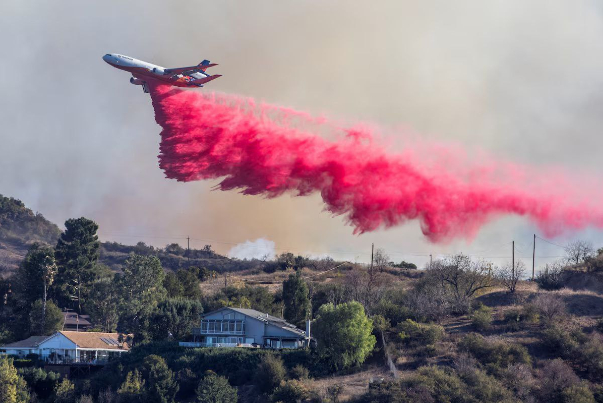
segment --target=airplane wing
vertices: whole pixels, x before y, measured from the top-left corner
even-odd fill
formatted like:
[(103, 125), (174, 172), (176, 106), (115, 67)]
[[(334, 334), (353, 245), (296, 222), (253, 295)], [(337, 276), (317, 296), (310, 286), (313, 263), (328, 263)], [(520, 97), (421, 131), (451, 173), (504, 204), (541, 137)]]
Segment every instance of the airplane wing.
[(166, 69), (164, 70), (164, 74), (169, 75), (180, 74), (185, 73), (203, 71), (204, 73), (206, 69), (210, 67), (216, 66), (218, 64), (212, 63), (211, 64), (209, 60), (205, 60), (196, 66), (182, 67), (178, 68)]
[(193, 80), (189, 81), (189, 84), (197, 85), (198, 86), (202, 86), (202, 84), (204, 84), (208, 82), (218, 78), (222, 76), (223, 75), (213, 75), (205, 78)]

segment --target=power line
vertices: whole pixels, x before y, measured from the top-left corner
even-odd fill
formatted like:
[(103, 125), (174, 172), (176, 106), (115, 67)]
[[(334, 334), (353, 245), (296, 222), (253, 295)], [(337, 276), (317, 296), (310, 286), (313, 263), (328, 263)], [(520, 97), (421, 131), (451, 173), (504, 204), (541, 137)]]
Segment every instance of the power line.
[(536, 235), (536, 239), (537, 238), (543, 241), (552, 245), (556, 246), (565, 250), (566, 248), (566, 247), (555, 243), (543, 238)]
[[(108, 234), (102, 234), (107, 237), (120, 238), (145, 239), (158, 239), (175, 240), (200, 241), (214, 244), (229, 245), (239, 245), (244, 242), (230, 242), (207, 238), (196, 238), (184, 236), (172, 236), (140, 235)], [(368, 258), (371, 254), (350, 250), (332, 249), (320, 252), (305, 250), (299, 254), (307, 254), (320, 255), (324, 254), (331, 255), (349, 255), (357, 257), (364, 257)], [(389, 256), (393, 255), (409, 257), (421, 257), (428, 258), (432, 256), (443, 257), (453, 257), (463, 252), (447, 253), (422, 253), (391, 251), (386, 251)], [(490, 259), (509, 259), (508, 255), (501, 256), (495, 255), (483, 255), (481, 254), (510, 244), (513, 242), (505, 242), (505, 243), (471, 253), (463, 253), (464, 255), (475, 258)], [(287, 252), (292, 252), (296, 250), (298, 251), (302, 249), (294, 248), (274, 247), (274, 251)], [(546, 259), (561, 258), (566, 256), (563, 255), (537, 256), (538, 258)], [(267, 250), (262, 246), (248, 245), (247, 247), (259, 250)], [(556, 244), (537, 236), (537, 238), (564, 249), (561, 245)], [(516, 246), (514, 247), (523, 254), (527, 254), (526, 251)], [(523, 259), (532, 258), (532, 256), (516, 256)]]

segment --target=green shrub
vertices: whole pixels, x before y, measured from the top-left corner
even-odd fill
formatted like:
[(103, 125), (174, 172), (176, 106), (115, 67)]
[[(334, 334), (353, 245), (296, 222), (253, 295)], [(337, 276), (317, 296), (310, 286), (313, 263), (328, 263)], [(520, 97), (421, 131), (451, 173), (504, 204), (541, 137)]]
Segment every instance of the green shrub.
[(594, 336), (579, 346), (576, 351), (577, 360), (583, 368), (585, 368), (588, 374), (593, 380), (600, 379), (603, 375), (603, 342), (598, 337)]
[(548, 350), (565, 358), (571, 358), (579, 345), (577, 341), (570, 332), (557, 326), (552, 326), (547, 328), (543, 331), (541, 336), (543, 344)]
[(450, 367), (425, 366), (420, 368), (411, 375), (399, 381), (387, 382), (369, 385), (369, 392), (357, 402), (386, 403), (394, 402), (399, 403), (474, 403), (478, 402), (511, 403), (516, 401), (511, 391), (507, 389), (495, 378), (478, 369), (470, 369), (459, 374)]
[(519, 331), (522, 326), (522, 317), (521, 312), (517, 309), (512, 309), (505, 312), (504, 317), (504, 324), (508, 331)]
[(284, 382), (282, 382), (280, 386), (275, 389), (272, 395), (271, 400), (274, 402), (293, 402), (304, 401), (310, 397), (310, 392), (306, 386), (301, 382), (297, 380), (291, 380)]
[(474, 401), (481, 402), (513, 402), (513, 396), (512, 392), (505, 388), (501, 382), (492, 376), (487, 375), (484, 371), (478, 369), (465, 373), (461, 375), (461, 378), (468, 387), (466, 392), (474, 398)]
[(465, 400), (467, 392), (466, 388), (463, 382), (453, 370), (449, 368), (443, 368), (432, 366), (419, 368), (414, 376), (408, 381), (402, 383), (404, 389), (421, 388), (426, 390), (433, 399), (438, 402), (453, 402)]
[(262, 393), (271, 393), (285, 379), (286, 371), (282, 359), (271, 354), (264, 357), (257, 367), (255, 372), (254, 383)]
[(485, 331), (491, 329), (492, 315), (492, 309), (484, 305), (480, 305), (478, 309), (475, 310), (471, 316), (472, 326), (478, 331)]
[(405, 305), (397, 304), (389, 300), (384, 300), (380, 301), (374, 309), (374, 313), (382, 316), (389, 322), (390, 326), (395, 327), (399, 323), (407, 319), (411, 318), (412, 315), (410, 311)]
[(513, 364), (531, 364), (531, 357), (525, 347), (517, 344), (512, 344), (501, 341), (489, 341), (479, 334), (472, 333), (465, 336), (459, 344), (460, 349), (466, 351), (483, 364), (487, 365), (490, 370), (497, 372)]
[(297, 365), (291, 369), (291, 377), (294, 379), (301, 380), (305, 380), (309, 379), (309, 370), (305, 367), (302, 365)]
[(535, 324), (539, 322), (540, 316), (540, 312), (537, 306), (533, 304), (529, 303), (525, 305), (524, 306), (522, 310), (522, 320), (527, 323), (530, 323)]
[(546, 265), (545, 270), (542, 271), (536, 276), (535, 281), (541, 289), (548, 290), (557, 290), (563, 288), (564, 284), (564, 280), (565, 276), (563, 268), (558, 264), (554, 264), (552, 265)]
[(202, 378), (196, 391), (197, 399), (195, 400), (199, 403), (236, 403), (238, 398), (237, 388), (230, 385), (227, 379), (210, 372)]
[(442, 326), (435, 324), (425, 324), (416, 322), (410, 319), (407, 319), (396, 327), (400, 340), (409, 344), (414, 344), (431, 345), (442, 339), (445, 333), (444, 329)]

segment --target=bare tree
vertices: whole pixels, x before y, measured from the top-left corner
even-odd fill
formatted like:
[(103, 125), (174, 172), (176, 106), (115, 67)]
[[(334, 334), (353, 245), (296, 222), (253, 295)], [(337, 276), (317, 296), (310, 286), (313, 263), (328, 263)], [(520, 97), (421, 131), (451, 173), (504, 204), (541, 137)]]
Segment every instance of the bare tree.
[(587, 258), (592, 256), (594, 252), (594, 248), (591, 242), (579, 240), (567, 244), (565, 248), (566, 256), (568, 263), (577, 264), (584, 262)]
[(370, 266), (367, 270), (357, 267), (346, 274), (344, 282), (348, 299), (360, 302), (364, 307), (367, 313), (370, 313), (373, 307), (382, 297), (385, 291), (386, 282), (384, 276), (379, 273), (374, 267), (371, 270)]
[(487, 288), (492, 286), (490, 271), (491, 264), (481, 261), (473, 261), (470, 257), (460, 254), (455, 256), (432, 262), (432, 268), (428, 270), (429, 274), (434, 275), (441, 283), (445, 287), (449, 288), (453, 296), (453, 310), (460, 313), (468, 309), (470, 300), (474, 297), (477, 291)]
[(379, 248), (375, 250), (373, 262), (374, 262), (374, 267), (380, 272), (382, 272), (388, 267), (390, 258), (386, 253), (384, 249)]
[(517, 285), (520, 279), (524, 276), (526, 271), (526, 267), (523, 261), (516, 261), (514, 269), (512, 264), (510, 261), (496, 271), (495, 278), (511, 293), (515, 293)]

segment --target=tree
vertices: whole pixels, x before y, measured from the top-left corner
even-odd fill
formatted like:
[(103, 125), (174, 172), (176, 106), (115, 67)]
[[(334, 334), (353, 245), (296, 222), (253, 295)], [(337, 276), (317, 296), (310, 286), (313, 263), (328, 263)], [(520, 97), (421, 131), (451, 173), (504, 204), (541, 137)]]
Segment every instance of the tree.
[(510, 293), (515, 293), (517, 285), (520, 279), (525, 275), (526, 269), (525, 265), (523, 261), (516, 261), (514, 268), (512, 263), (508, 263), (503, 266), (496, 272), (495, 277)]
[(41, 325), (43, 329), (45, 327), (44, 323), (46, 316), (46, 303), (48, 296), (48, 289), (53, 283), (57, 270), (53, 249), (45, 245), (34, 243), (30, 248), (25, 258), (20, 265), (15, 277), (15, 291), (20, 312), (28, 313), (32, 304), (37, 300), (42, 300)]
[(297, 271), (295, 274), (291, 274), (287, 280), (283, 282), (284, 318), (291, 323), (299, 327), (304, 328), (305, 320), (310, 317), (311, 307), (309, 296), (309, 290), (305, 281), (301, 276), (301, 271)]
[(75, 399), (75, 387), (73, 383), (69, 380), (65, 378), (61, 382), (57, 384), (55, 390), (55, 394), (53, 402), (58, 403), (72, 403)]
[(580, 240), (569, 243), (565, 246), (566, 258), (569, 263), (577, 265), (583, 262), (588, 258), (592, 256), (594, 252), (594, 248), (592, 243), (585, 241)]
[(171, 298), (182, 297), (184, 293), (184, 288), (177, 276), (175, 272), (170, 271), (167, 272), (163, 281), (163, 285), (166, 290), (167, 296)]
[(38, 300), (32, 304), (29, 316), (30, 329), (30, 333), (34, 335), (50, 335), (57, 331), (62, 329), (64, 318), (62, 311), (56, 306), (52, 300), (48, 301), (44, 310), (44, 304), (42, 300)]
[(53, 283), (57, 270), (53, 249), (45, 245), (34, 243), (21, 263), (15, 275), (15, 290), (21, 303), (26, 306), (29, 306), (38, 299), (46, 300), (48, 288)]
[(433, 262), (432, 268), (427, 270), (427, 275), (435, 277), (444, 287), (451, 291), (453, 299), (453, 311), (457, 313), (464, 313), (468, 310), (470, 301), (478, 291), (492, 286), (492, 282), (490, 276), (490, 264), (480, 261), (473, 261), (470, 257), (461, 254)]
[(203, 307), (200, 301), (184, 299), (168, 299), (159, 303), (153, 313), (152, 318), (149, 322), (151, 326), (149, 332), (153, 340), (166, 340), (170, 338), (181, 340), (190, 335), (191, 329), (199, 323), (200, 316), (203, 312)]
[(198, 277), (199, 273), (199, 269), (192, 267), (187, 269), (179, 269), (176, 273), (177, 278), (182, 286), (182, 297), (199, 300), (201, 297), (201, 291), (199, 287), (200, 282)]
[(375, 250), (373, 261), (374, 265), (374, 268), (380, 272), (382, 272), (388, 267), (390, 258), (386, 253), (384, 249), (379, 248)]
[(70, 219), (65, 222), (66, 231), (61, 234), (55, 249), (55, 255), (58, 266), (58, 280), (60, 296), (65, 303), (71, 299), (77, 301), (78, 312), (81, 312), (81, 302), (87, 298), (87, 293), (90, 285), (96, 278), (95, 264), (98, 258), (100, 243), (96, 234), (99, 226), (93, 221), (82, 217), (77, 219)]
[(122, 276), (118, 279), (119, 289), (120, 293), (123, 299), (123, 304), (121, 308), (122, 313), (119, 326), (124, 332), (134, 332), (136, 340), (147, 340), (150, 336), (147, 331), (150, 327), (149, 321), (152, 313), (160, 300), (164, 299), (166, 293), (163, 286), (164, 272), (160, 262), (158, 258), (153, 256), (144, 256), (133, 254), (127, 259)]
[(282, 359), (272, 354), (267, 354), (261, 360), (257, 367), (254, 378), (254, 383), (262, 393), (270, 393), (285, 379), (286, 371)]
[(30, 399), (27, 385), (23, 378), (19, 376), (16, 368), (14, 367), (12, 358), (0, 357), (0, 402), (5, 403), (28, 403)]
[(313, 325), (314, 335), (317, 341), (319, 355), (329, 363), (334, 369), (338, 370), (362, 364), (374, 348), (377, 339), (372, 334), (373, 326), (371, 320), (367, 317), (361, 304), (355, 301), (346, 303), (336, 306), (329, 304), (324, 305), (319, 309), (317, 319)]
[(119, 318), (119, 306), (121, 301), (118, 284), (114, 278), (100, 280), (93, 284), (86, 305), (86, 310), (91, 316), (92, 322), (101, 327), (102, 331), (107, 332), (115, 332)]
[(128, 403), (140, 403), (144, 401), (143, 397), (145, 392), (145, 382), (142, 377), (139, 371), (136, 369), (132, 372), (133, 371), (128, 372), (125, 380), (117, 391), (118, 398), (119, 402)]
[(209, 373), (202, 378), (196, 392), (197, 397), (196, 401), (199, 403), (236, 403), (238, 398), (237, 389), (229, 384), (228, 380), (224, 377), (218, 376), (214, 373)]
[(147, 391), (145, 399), (145, 402), (152, 403), (169, 403), (174, 402), (174, 398), (179, 388), (177, 381), (175, 380), (174, 373), (170, 370), (165, 361), (162, 357), (155, 355), (149, 355), (144, 360), (143, 369), (147, 383)]

